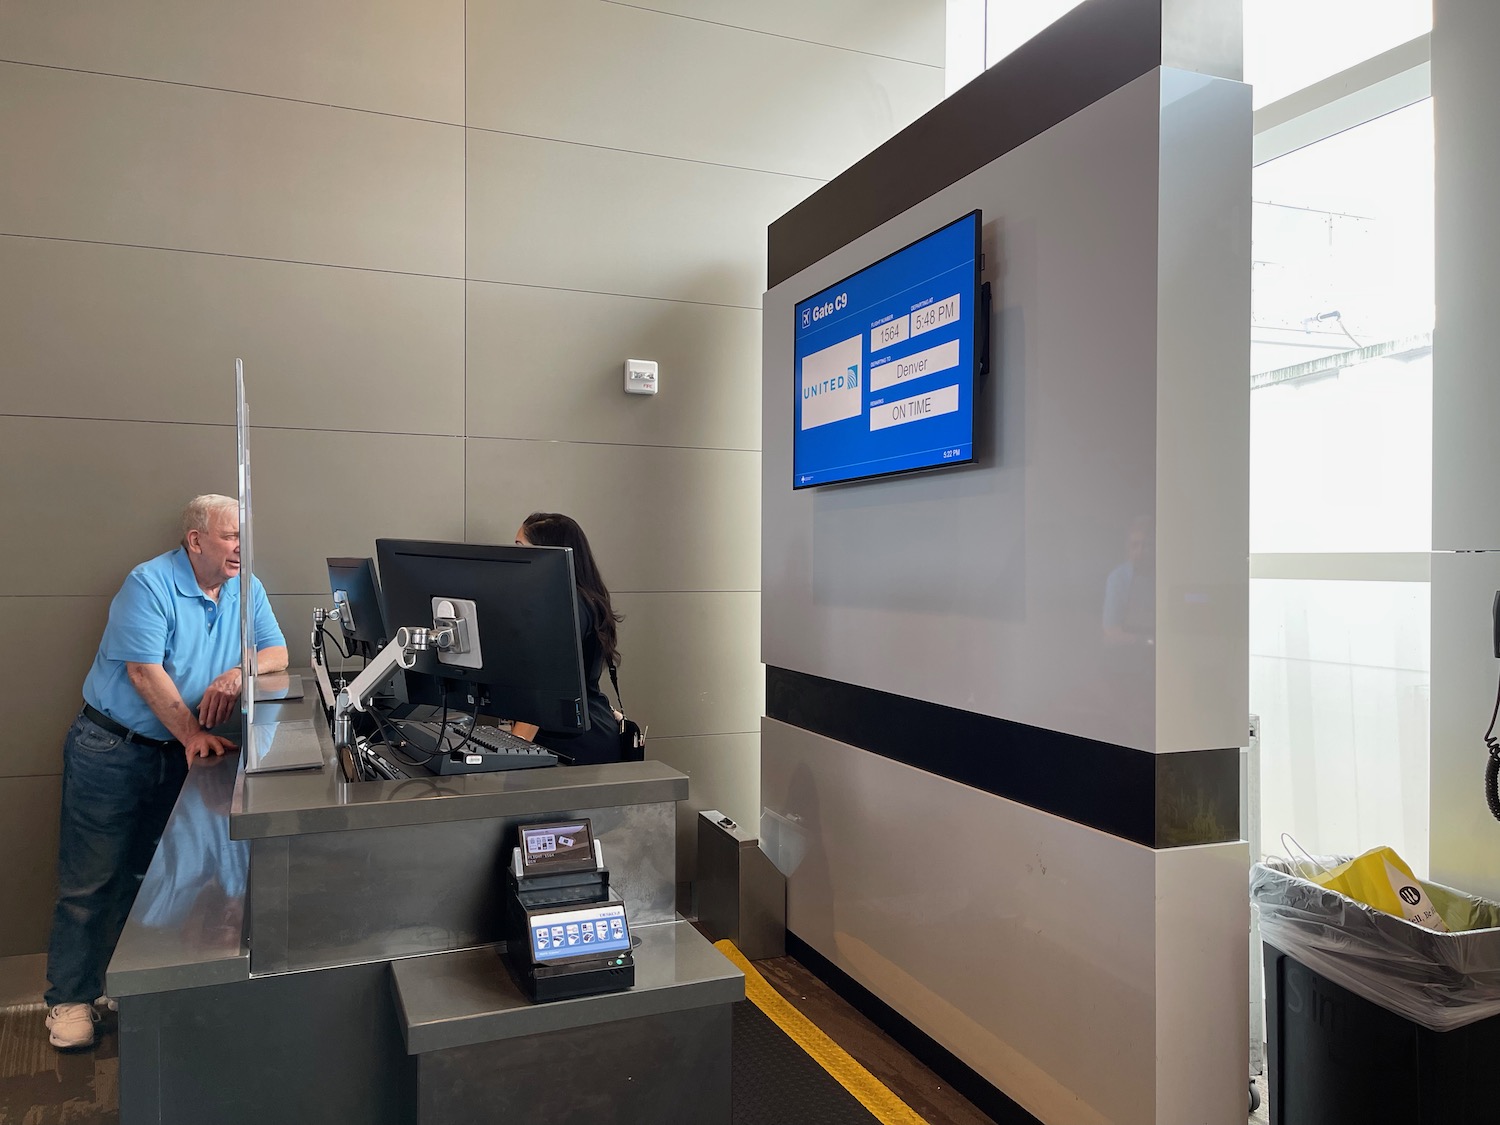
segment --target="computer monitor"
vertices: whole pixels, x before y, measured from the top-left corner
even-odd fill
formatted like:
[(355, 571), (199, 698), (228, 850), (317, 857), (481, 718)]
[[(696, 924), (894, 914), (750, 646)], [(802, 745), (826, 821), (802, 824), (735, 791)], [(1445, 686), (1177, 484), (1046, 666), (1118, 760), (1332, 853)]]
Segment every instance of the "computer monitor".
[(373, 563), (369, 558), (331, 557), (326, 559), (333, 600), (339, 612), (339, 621), (346, 651), (367, 660), (372, 659), (388, 640)]
[(388, 628), (433, 625), (435, 601), (473, 602), (478, 667), (444, 662), (435, 650), (419, 654), (416, 666), (406, 674), (407, 695), (411, 703), (465, 702), (486, 714), (534, 723), (547, 732), (581, 732), (588, 729), (588, 711), (572, 551), (561, 547), (508, 546), (382, 539), (375, 543)]

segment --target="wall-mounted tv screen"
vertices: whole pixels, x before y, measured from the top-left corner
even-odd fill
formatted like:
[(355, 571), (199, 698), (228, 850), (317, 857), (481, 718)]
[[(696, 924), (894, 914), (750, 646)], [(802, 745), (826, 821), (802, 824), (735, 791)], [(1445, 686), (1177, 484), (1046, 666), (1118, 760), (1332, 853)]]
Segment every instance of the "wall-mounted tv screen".
[(986, 327), (981, 291), (980, 211), (973, 211), (795, 305), (793, 487), (804, 488), (972, 462), (975, 457), (975, 394)]

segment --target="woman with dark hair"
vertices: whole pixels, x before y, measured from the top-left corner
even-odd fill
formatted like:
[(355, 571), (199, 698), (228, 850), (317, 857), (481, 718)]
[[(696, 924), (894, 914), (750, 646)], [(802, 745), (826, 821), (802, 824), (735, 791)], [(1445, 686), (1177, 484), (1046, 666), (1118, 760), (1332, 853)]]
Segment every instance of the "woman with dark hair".
[(607, 667), (619, 665), (617, 624), (623, 617), (614, 611), (586, 535), (576, 521), (560, 513), (536, 512), (526, 517), (515, 536), (517, 546), (556, 546), (572, 548), (575, 581), (577, 590), (584, 671), (588, 694), (589, 730), (581, 734), (540, 731), (530, 723), (515, 722), (514, 732), (552, 750), (577, 765), (620, 761), (619, 724), (611, 704), (600, 688), (600, 678)]

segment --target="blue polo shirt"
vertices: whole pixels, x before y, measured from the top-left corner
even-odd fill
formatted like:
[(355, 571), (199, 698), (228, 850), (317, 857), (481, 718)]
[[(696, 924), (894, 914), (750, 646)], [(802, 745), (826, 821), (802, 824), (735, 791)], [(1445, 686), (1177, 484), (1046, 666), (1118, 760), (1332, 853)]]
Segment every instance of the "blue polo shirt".
[[(200, 588), (185, 548), (180, 547), (135, 567), (111, 603), (108, 622), (95, 659), (83, 685), (84, 701), (119, 723), (150, 738), (169, 739), (173, 737), (129, 682), (126, 662), (162, 665), (190, 710), (197, 710), (208, 685), (223, 672), (239, 666), (241, 658), (240, 583), (238, 576), (223, 583), (217, 603)], [(252, 578), (254, 646), (257, 651), (286, 644), (261, 582)]]

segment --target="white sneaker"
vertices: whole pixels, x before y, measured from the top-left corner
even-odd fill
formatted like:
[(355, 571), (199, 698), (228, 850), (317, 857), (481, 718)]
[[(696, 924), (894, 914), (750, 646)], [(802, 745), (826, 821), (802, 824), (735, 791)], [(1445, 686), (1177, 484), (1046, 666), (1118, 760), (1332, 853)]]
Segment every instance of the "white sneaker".
[(54, 1005), (46, 1018), (46, 1025), (50, 1032), (50, 1043), (61, 1050), (73, 1050), (92, 1046), (95, 1041), (95, 1025), (100, 1017), (91, 1004), (79, 1003)]

